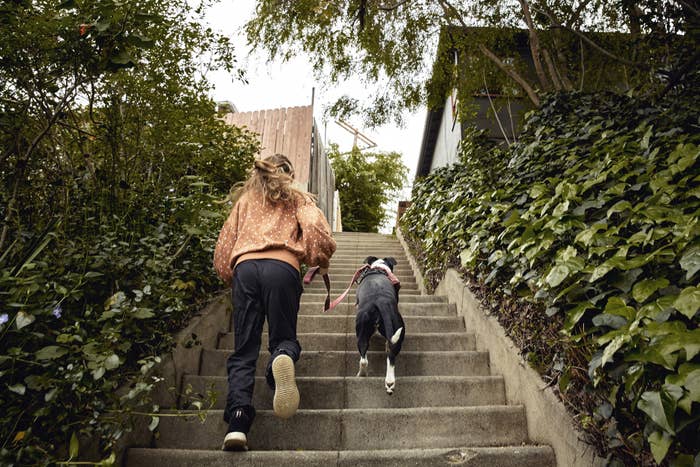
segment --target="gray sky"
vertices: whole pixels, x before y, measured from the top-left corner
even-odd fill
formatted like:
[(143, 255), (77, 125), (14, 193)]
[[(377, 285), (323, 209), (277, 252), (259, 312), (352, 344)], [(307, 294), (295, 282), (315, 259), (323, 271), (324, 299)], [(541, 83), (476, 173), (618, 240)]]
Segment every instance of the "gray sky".
[[(239, 63), (246, 71), (249, 84), (234, 81), (225, 73), (213, 73), (209, 76), (215, 86), (213, 99), (232, 101), (241, 112), (272, 108), (307, 105), (311, 102), (312, 90), (315, 86), (315, 116), (320, 128), (324, 127), (322, 111), (324, 106), (334, 101), (337, 97), (346, 94), (361, 100), (366, 91), (359, 80), (331, 86), (318, 82), (314, 77), (309, 62), (300, 56), (287, 63), (267, 63), (265, 57), (259, 54), (250, 54), (241, 28), (254, 12), (254, 0), (228, 0), (212, 7), (207, 19), (213, 28), (231, 37), (236, 47)], [(358, 120), (349, 122), (378, 144), (376, 151), (396, 151), (402, 154), (404, 163), (409, 169), (409, 184), (415, 173), (425, 117), (425, 108), (405, 116), (406, 128), (399, 128), (392, 124), (371, 130), (363, 128)], [(339, 144), (341, 150), (351, 149), (353, 136), (331, 121), (326, 122), (326, 141)], [(405, 190), (406, 198), (410, 191)]]

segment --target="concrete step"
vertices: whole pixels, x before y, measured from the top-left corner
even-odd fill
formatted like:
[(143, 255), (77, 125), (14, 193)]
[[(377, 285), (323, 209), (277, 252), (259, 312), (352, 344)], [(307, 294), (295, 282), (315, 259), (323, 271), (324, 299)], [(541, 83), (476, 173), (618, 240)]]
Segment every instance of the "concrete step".
[[(404, 288), (402, 287), (399, 294), (399, 302), (416, 301), (406, 297), (413, 296), (421, 296), (420, 290), (413, 288)], [(304, 295), (308, 294), (313, 295), (322, 295), (324, 300), (327, 292), (324, 286), (317, 286), (315, 285), (308, 289), (309, 286), (304, 286), (304, 291), (302, 297), (302, 303), (304, 300)], [(346, 290), (345, 289), (337, 288), (331, 283), (331, 298), (334, 299)], [(355, 286), (353, 286), (345, 299), (352, 298), (351, 302), (355, 303)], [(347, 289), (347, 284), (345, 286)]]
[[(476, 350), (475, 336), (470, 333), (464, 332), (460, 333), (423, 333), (407, 335), (402, 346), (402, 351), (438, 351), (451, 350), (455, 351), (466, 350)], [(357, 339), (354, 333), (307, 333), (296, 335), (304, 351), (319, 350), (331, 350), (357, 352)], [(220, 335), (217, 348), (231, 351), (234, 347), (234, 335), (231, 331)], [(370, 339), (370, 351), (384, 351), (386, 339), (376, 334)], [(262, 335), (262, 348), (266, 349), (268, 345), (268, 336), (266, 332)]]
[(336, 262), (344, 264), (349, 263), (355, 265), (354, 269), (356, 269), (362, 265), (368, 256), (374, 256), (379, 258), (390, 257), (394, 257), (398, 264), (405, 265), (409, 264), (408, 259), (402, 251), (366, 252), (365, 251), (355, 252), (351, 252), (337, 251), (332, 257), (330, 261), (331, 265)]
[[(399, 300), (399, 311), (404, 317), (409, 316), (456, 316), (456, 305), (444, 303), (404, 303)], [(349, 314), (354, 316), (356, 313), (356, 306), (354, 300), (351, 302), (346, 299), (337, 305), (330, 313), (337, 315), (345, 315)], [(323, 302), (320, 301), (316, 303), (302, 303), (299, 311), (299, 315), (307, 315), (312, 314), (317, 315), (323, 313)]]
[[(399, 293), (399, 302), (402, 296), (410, 294), (420, 295), (420, 291), (418, 289), (418, 285), (414, 282), (412, 283), (402, 283)], [(305, 292), (316, 293), (326, 293), (326, 288), (324, 282), (315, 280), (310, 284), (304, 284), (303, 288)], [(344, 292), (349, 287), (349, 279), (347, 282), (331, 281), (331, 294), (334, 298)], [(353, 285), (351, 290), (354, 294), (357, 285)]]
[[(259, 411), (248, 437), (248, 443), (252, 450), (367, 450), (437, 448), (454, 448), (462, 446), (493, 446), (516, 445), (527, 442), (527, 428), (523, 406), (499, 406), (381, 409), (305, 410), (299, 410), (294, 417), (284, 420), (278, 418), (270, 411)], [(221, 410), (211, 410), (203, 424), (195, 414), (188, 418), (161, 416), (158, 435), (153, 442), (157, 448), (167, 448), (211, 450), (220, 449), (227, 427)]]
[[(488, 353), (476, 351), (424, 351), (418, 352), (402, 351), (396, 361), (396, 374), (398, 379), (404, 376), (490, 376)], [(296, 375), (300, 377), (325, 376), (354, 376), (358, 371), (359, 354), (342, 351), (303, 351), (299, 360), (296, 364)], [(226, 360), (232, 352), (225, 350), (202, 349), (200, 374), (208, 376), (226, 376)], [(384, 376), (386, 369), (386, 357), (385, 352), (369, 351), (367, 355), (369, 362), (368, 376)], [(257, 363), (257, 376), (263, 376), (269, 357), (268, 351), (261, 351)]]
[(342, 245), (338, 246), (332, 258), (333, 259), (344, 256), (353, 256), (363, 260), (370, 256), (374, 256), (381, 259), (388, 257), (393, 257), (398, 260), (400, 258), (405, 259), (406, 257), (405, 251), (400, 244), (397, 245), (357, 245), (353, 246), (349, 245), (346, 246)]
[[(447, 303), (448, 301), (446, 296), (434, 295), (407, 294), (406, 296), (400, 292), (399, 304), (412, 303)], [(302, 304), (309, 303), (323, 304), (326, 297), (325, 289), (323, 293), (317, 293), (306, 291), (302, 294), (301, 301)], [(350, 303), (354, 304), (355, 302), (354, 288), (347, 296), (351, 298)]]
[(220, 467), (258, 467), (262, 466), (315, 467), (394, 467), (398, 466), (427, 467), (454, 465), (465, 467), (554, 467), (556, 463), (552, 449), (547, 446), (524, 446), (487, 447), (464, 447), (454, 448), (359, 451), (269, 451), (223, 452), (218, 450), (206, 451), (193, 450), (132, 448), (128, 451), (126, 467), (152, 467), (156, 465), (171, 467), (193, 467), (197, 466)]
[[(356, 270), (351, 270), (335, 272), (331, 271), (329, 274), (329, 277), (332, 283), (337, 282), (347, 285), (353, 277)], [(415, 278), (412, 274), (404, 273), (395, 273), (395, 275), (403, 285), (405, 283), (415, 282)], [(323, 280), (321, 277), (317, 276), (312, 283), (318, 282), (323, 284)]]
[[(394, 395), (385, 394), (383, 377), (346, 378), (338, 377), (298, 377), (297, 382), (300, 393), (300, 409), (377, 408), (400, 408), (423, 407), (458, 406), (505, 405), (505, 392), (503, 378), (499, 376), (474, 376), (406, 377), (398, 376)], [(228, 385), (226, 376), (204, 376), (186, 375), (183, 380), (183, 387), (190, 385), (195, 394), (205, 395), (209, 389), (217, 393), (215, 409), (224, 409)], [(253, 403), (257, 410), (272, 410), (273, 391), (268, 387), (264, 378), (257, 377), (255, 386)]]
[[(355, 334), (355, 316), (348, 314), (336, 314), (332, 311), (322, 315), (299, 315), (297, 323), (297, 333), (301, 334), (312, 333), (346, 333)], [(407, 335), (422, 333), (451, 332), (461, 332), (465, 331), (465, 327), (463, 318), (456, 316), (403, 316)], [(267, 329), (267, 324), (266, 322), (263, 329)], [(227, 329), (228, 332), (233, 329)]]

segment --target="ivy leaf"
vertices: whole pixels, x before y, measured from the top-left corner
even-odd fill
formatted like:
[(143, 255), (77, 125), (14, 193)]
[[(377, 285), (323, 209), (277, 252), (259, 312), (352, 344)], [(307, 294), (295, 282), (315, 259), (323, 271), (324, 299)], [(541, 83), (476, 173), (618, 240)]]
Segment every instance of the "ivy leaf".
[(658, 425), (671, 435), (675, 435), (674, 422), (674, 418), (676, 403), (667, 394), (665, 391), (645, 391), (642, 395), (637, 407), (644, 412)]
[(683, 289), (678, 297), (673, 304), (674, 308), (680, 311), (684, 315), (690, 319), (695, 315), (700, 307), (700, 289), (697, 287), (688, 287)]
[(578, 304), (577, 306), (570, 310), (566, 314), (566, 319), (564, 328), (566, 332), (570, 332), (578, 322), (582, 318), (586, 311), (595, 308), (590, 302), (586, 301)]
[(622, 334), (616, 337), (609, 343), (603, 351), (600, 366), (602, 367), (608, 362), (612, 361), (614, 355), (624, 344), (630, 340), (629, 335)]
[(624, 200), (618, 202), (609, 209), (608, 208), (607, 215), (606, 213), (608, 219), (609, 218), (614, 214), (618, 212), (622, 212), (626, 210), (631, 209), (632, 207), (631, 203), (628, 201)]
[(659, 431), (655, 431), (649, 435), (648, 440), (652, 453), (653, 457), (657, 464), (661, 464), (667, 454), (671, 444), (672, 438), (666, 433)]
[(23, 311), (19, 311), (16, 318), (15, 322), (17, 329), (21, 329), (27, 326), (35, 321), (35, 316), (31, 314), (26, 313)]
[(643, 280), (635, 284), (632, 290), (632, 296), (638, 303), (642, 303), (658, 290), (666, 287), (669, 285), (669, 281), (665, 278), (660, 278), (658, 279), (651, 279)]
[(594, 325), (599, 326), (606, 326), (610, 327), (614, 329), (619, 329), (626, 325), (628, 322), (624, 317), (611, 314), (604, 313), (594, 316), (592, 320)]
[(37, 360), (53, 360), (62, 356), (68, 353), (68, 350), (62, 347), (52, 345), (44, 347), (36, 352), (35, 356)]
[(610, 297), (606, 305), (605, 313), (607, 313), (623, 317), (629, 321), (631, 321), (636, 315), (636, 310), (632, 307), (628, 306), (622, 298), (618, 297)]
[(569, 269), (565, 264), (560, 264), (553, 267), (550, 271), (545, 280), (550, 287), (555, 287), (562, 283), (566, 279), (570, 273)]
[(682, 268), (682, 269), (686, 271), (686, 280), (690, 280), (700, 268), (700, 245), (695, 245), (685, 251), (679, 262)]

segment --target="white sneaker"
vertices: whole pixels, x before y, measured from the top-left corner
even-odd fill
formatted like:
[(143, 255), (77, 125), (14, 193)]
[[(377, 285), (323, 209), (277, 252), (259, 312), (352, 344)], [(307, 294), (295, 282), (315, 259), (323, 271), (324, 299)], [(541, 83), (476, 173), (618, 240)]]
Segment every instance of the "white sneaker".
[(274, 412), (278, 417), (286, 419), (292, 417), (296, 412), (298, 408), (300, 396), (295, 380), (295, 370), (292, 358), (284, 354), (280, 354), (273, 360), (272, 367), (272, 372), (275, 383), (275, 392), (273, 400), (273, 408)]
[(227, 451), (248, 451), (247, 442), (247, 438), (245, 433), (239, 432), (231, 432), (227, 433), (224, 439), (222, 450)]

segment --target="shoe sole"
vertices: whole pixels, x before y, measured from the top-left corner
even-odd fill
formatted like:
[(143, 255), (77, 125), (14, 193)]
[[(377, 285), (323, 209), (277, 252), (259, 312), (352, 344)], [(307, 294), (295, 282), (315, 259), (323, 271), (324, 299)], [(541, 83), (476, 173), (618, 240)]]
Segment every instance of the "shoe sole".
[(229, 432), (225, 437), (222, 448), (223, 451), (248, 451), (247, 442), (247, 438), (245, 434), (241, 432)]
[(296, 413), (299, 403), (299, 392), (295, 380), (295, 371), (293, 359), (286, 355), (278, 355), (272, 363), (272, 371), (275, 382), (275, 392), (273, 400), (273, 409), (275, 414), (279, 417), (284, 419), (292, 417)]

